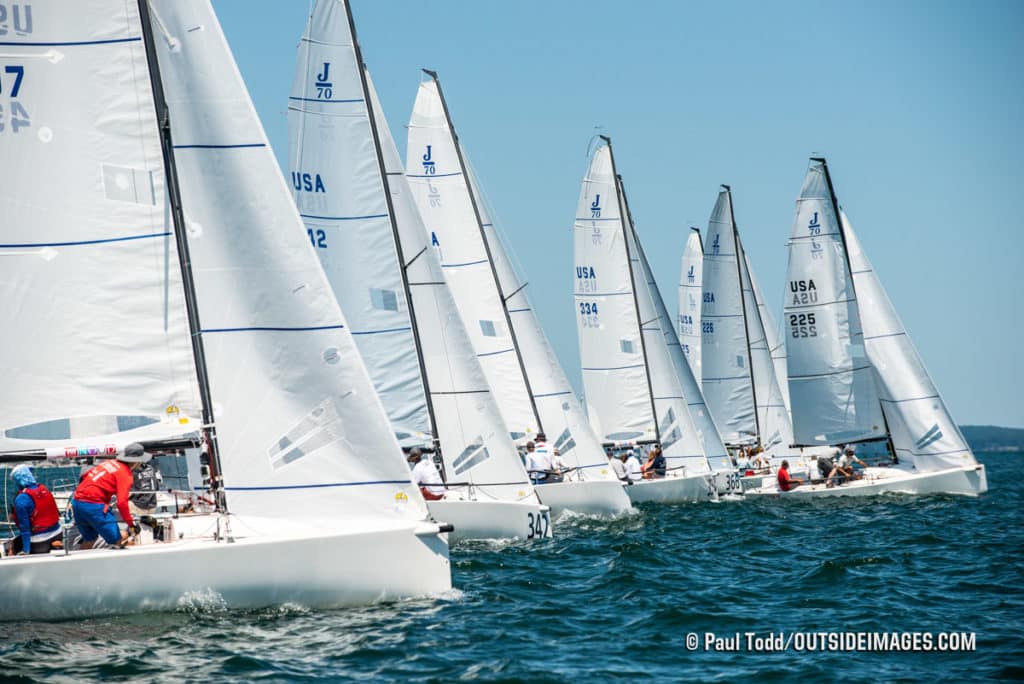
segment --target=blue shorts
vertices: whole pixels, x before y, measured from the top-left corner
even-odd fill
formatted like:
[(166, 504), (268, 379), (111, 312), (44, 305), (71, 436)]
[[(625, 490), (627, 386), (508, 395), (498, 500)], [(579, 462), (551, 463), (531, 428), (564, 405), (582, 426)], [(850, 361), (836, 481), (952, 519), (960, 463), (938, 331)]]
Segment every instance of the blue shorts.
[(119, 543), (121, 539), (121, 533), (113, 513), (108, 510), (104, 510), (106, 506), (98, 503), (82, 502), (73, 499), (72, 506), (76, 525), (81, 535), (83, 541), (92, 542), (100, 535), (109, 544)]

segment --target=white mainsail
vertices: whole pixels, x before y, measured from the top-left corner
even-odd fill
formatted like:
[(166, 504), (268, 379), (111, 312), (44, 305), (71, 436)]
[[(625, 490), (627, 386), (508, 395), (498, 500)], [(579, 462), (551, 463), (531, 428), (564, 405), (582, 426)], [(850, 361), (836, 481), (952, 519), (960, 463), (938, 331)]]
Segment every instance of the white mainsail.
[(874, 369), (883, 409), (896, 453), (900, 460), (912, 462), (917, 471), (928, 472), (977, 463), (970, 448), (945, 405), (850, 224), (844, 212), (839, 210), (860, 310), (866, 354)]
[(294, 198), (335, 296), (345, 315), (364, 361), (400, 442), (430, 444), (431, 428), (417, 354), (409, 352), (416, 346), (404, 284), (397, 262), (391, 214), (378, 167), (378, 159), (345, 5), (339, 2), (318, 2), (299, 45), (296, 71), (288, 106), (291, 181)]
[(693, 423), (703, 447), (703, 452), (711, 469), (715, 471), (734, 471), (733, 465), (712, 415), (708, 409), (697, 379), (684, 354), (680, 343), (671, 324), (671, 318), (655, 280), (644, 249), (634, 231), (634, 238), (643, 271), (643, 276), (652, 297), (664, 338), (664, 343), (671, 358), (674, 371)]
[(582, 184), (573, 230), (575, 268), (587, 275), (576, 278), (574, 297), (583, 381), (589, 419), (598, 437), (607, 442), (624, 442), (632, 440), (655, 440), (657, 435), (636, 307), (633, 279), (628, 256), (622, 212), (609, 147), (605, 144), (595, 150)]
[(570, 466), (576, 469), (583, 480), (617, 479), (608, 467), (608, 461), (600, 442), (589, 425), (585, 414), (547, 338), (528, 297), (528, 283), (519, 276), (510, 257), (511, 251), (506, 245), (489, 209), (472, 166), (467, 164), (471, 189), (475, 196), (501, 290), (507, 293), (505, 304), (514, 329), (533, 400), (547, 438)]
[(759, 434), (753, 378), (750, 360), (749, 341), (744, 308), (745, 302), (740, 281), (731, 195), (725, 187), (719, 194), (710, 218), (707, 233), (707, 248), (704, 254), (702, 328), (702, 362), (704, 395), (724, 439), (728, 444), (752, 444), (757, 442)]
[(786, 299), (784, 308), (789, 388), (795, 443), (802, 446), (825, 445), (884, 438), (887, 434), (871, 365), (866, 357), (857, 300), (824, 161), (815, 158), (810, 165), (799, 197), (789, 247)]
[(436, 251), (465, 326), (512, 437), (518, 440), (536, 433), (539, 427), (527, 379), (522, 369), (515, 331), (511, 326), (503, 299), (504, 294), (496, 277), (483, 231), (484, 226), (460, 161), (458, 144), (450, 124), (436, 79), (432, 78), (420, 84), (408, 130), (406, 173), (433, 247)]
[[(379, 393), (396, 429), (404, 406), (417, 401), (416, 413), (428, 414), (424, 385), (429, 386), (438, 439), (448, 479), (484, 487), (488, 496), (518, 500), (520, 491), (533, 492), (528, 477), (508, 434), (456, 310), (406, 182), (399, 157), (368, 73), (364, 87), (346, 8), (339, 2), (319, 2), (311, 17), (299, 56), (300, 67), (294, 89), (305, 94), (291, 97), (293, 159), (319, 159), (311, 173), (324, 181), (324, 197), (329, 203), (333, 194), (375, 199), (383, 216), (372, 239), (356, 242), (335, 251), (331, 245), (317, 251), (328, 274), (334, 269), (341, 274), (333, 286), (340, 302), (345, 296), (344, 273), (369, 268), (390, 280), (394, 299), (391, 326), (409, 331), (400, 351), (414, 376), (418, 393), (409, 398), (393, 391)], [(305, 108), (304, 101), (316, 99), (328, 72), (335, 97), (347, 103), (359, 102), (358, 108), (349, 110), (341, 123)], [(379, 353), (372, 351), (364, 356), (377, 387), (387, 384), (393, 369)], [(359, 149), (371, 158), (359, 166), (360, 174), (352, 174), (352, 149)], [(366, 335), (366, 342), (359, 347), (372, 347), (376, 342)], [(355, 297), (365, 299), (364, 286)], [(313, 70), (302, 70), (303, 63), (311, 64)], [(421, 377), (420, 357), (427, 378)], [(412, 302), (406, 300), (406, 282)]]
[(787, 362), (785, 342), (781, 339), (777, 323), (771, 312), (771, 308), (767, 303), (759, 286), (748, 256), (744, 251), (744, 256), (746, 261), (747, 271), (753, 293), (761, 318), (761, 322), (764, 328), (766, 340), (775, 370), (776, 381), (788, 414), (790, 405), (787, 376)]
[[(18, 429), (50, 421), (69, 422), (55, 437), (90, 437), (116, 429), (117, 416), (163, 417), (166, 412), (195, 419), (202, 415), (175, 239), (170, 226), (161, 151), (137, 8), (131, 3), (94, 1), (70, 3), (35, 3), (19, 7), (24, 24), (0, 39), (5, 68), (0, 71), (0, 148), (0, 298), (4, 303), (0, 355), (5, 376), (0, 386), (0, 450), (26, 448), (16, 436), (45, 437), (46, 429)], [(88, 34), (69, 35), (71, 27), (89, 26)]]
[(701, 328), (703, 261), (703, 245), (699, 229), (692, 227), (681, 260), (681, 276), (679, 285), (677, 329), (679, 340), (692, 373), (697, 380), (699, 387), (702, 377), (701, 344)]
[(229, 507), (233, 513), (284, 519), (315, 513), (319, 519), (386, 519), (425, 520), (427, 513), (354, 342), (295, 207), (213, 11), (206, 0), (187, 2), (163, 0), (152, 3), (158, 55), (169, 107), (202, 330)]

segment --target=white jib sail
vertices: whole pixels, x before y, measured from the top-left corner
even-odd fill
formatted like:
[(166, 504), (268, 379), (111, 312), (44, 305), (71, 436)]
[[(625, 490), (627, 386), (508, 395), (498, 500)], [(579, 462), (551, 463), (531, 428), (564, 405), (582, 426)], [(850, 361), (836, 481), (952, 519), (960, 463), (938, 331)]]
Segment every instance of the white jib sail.
[(754, 385), (750, 362), (743, 296), (741, 290), (730, 192), (724, 188), (719, 194), (709, 221), (704, 259), (703, 284), (702, 341), (703, 392), (724, 440), (730, 444), (754, 444), (758, 439)]
[(161, 0), (151, 5), (158, 57), (169, 106), (174, 145), (195, 278), (229, 508), (233, 513), (279, 518), (424, 520), (427, 512), (339, 308), (281, 174), (217, 20), (207, 0)]
[(702, 377), (701, 345), (702, 278), (703, 268), (703, 247), (700, 231), (694, 227), (690, 232), (681, 260), (681, 276), (679, 286), (677, 330), (682, 349), (693, 374), (697, 380), (699, 387)]
[(715, 471), (732, 471), (734, 468), (718, 429), (706, 404), (695, 375), (686, 359), (671, 323), (671, 318), (655, 280), (643, 247), (634, 233), (635, 242), (639, 253), (644, 278), (652, 297), (668, 352), (691, 419), (703, 447), (703, 452), (711, 469)]
[(0, 55), (0, 298), (3, 302), (0, 344), (4, 381), (0, 386), (0, 449), (28, 448), (19, 438), (47, 437), (47, 429), (18, 429), (52, 420), (62, 424), (53, 437), (88, 438), (117, 429), (117, 416), (162, 417), (176, 406), (182, 416), (200, 417), (201, 410), (175, 240), (168, 216), (164, 169), (138, 11), (134, 3), (92, 0), (72, 3), (56, 2), (4, 3)]
[(841, 211), (841, 218), (859, 303), (867, 356), (875, 370), (884, 411), (893, 443), (899, 459), (913, 463), (917, 470), (927, 472), (953, 467), (973, 465), (976, 461), (967, 443), (940, 396), (921, 359), (861, 246), (845, 214)]
[(338, 1), (317, 3), (298, 48), (296, 72), (288, 105), (290, 144), (289, 164), (294, 198), (335, 296), (345, 315), (364, 361), (400, 442), (411, 444), (431, 443), (431, 429), (403, 280), (398, 267), (391, 219), (381, 175), (345, 4)]
[(749, 339), (750, 364), (755, 393), (760, 445), (772, 456), (795, 452), (790, 447), (793, 443), (792, 427), (777, 377), (766, 332), (767, 327), (761, 317), (761, 309), (756, 298), (749, 269), (749, 260), (738, 234), (735, 239), (739, 248), (741, 284), (744, 294), (745, 316)]
[(795, 443), (804, 446), (825, 445), (886, 437), (886, 433), (871, 365), (866, 357), (856, 296), (826, 176), (827, 171), (823, 162), (815, 160), (811, 163), (798, 199), (795, 219), (789, 244), (789, 260), (784, 311), (789, 386)]
[(582, 184), (573, 231), (575, 268), (586, 275), (576, 278), (574, 296), (582, 373), (588, 417), (598, 437), (607, 442), (656, 439), (657, 434), (641, 341), (622, 216), (609, 148), (605, 144), (595, 150)]
[(654, 300), (661, 298), (648, 267), (634, 228), (629, 225), (627, 238), (630, 252), (630, 265), (633, 270), (650, 384), (658, 422), (659, 440), (670, 469), (684, 465), (687, 476), (711, 471), (711, 467), (705, 455), (701, 438), (693, 422), (685, 395), (671, 357), (668, 345), (669, 338), (678, 344), (669, 316), (660, 316)]
[(749, 256), (744, 253), (748, 274), (756, 303), (761, 317), (761, 322), (764, 328), (767, 343), (775, 370), (776, 381), (788, 414), (790, 405), (787, 376), (787, 366), (785, 342), (781, 336), (776, 320), (771, 312), (771, 308), (767, 303), (761, 290), (750, 263)]
[(514, 328), (535, 404), (549, 443), (558, 449), (565, 462), (577, 469), (583, 480), (616, 479), (614, 474), (608, 467), (608, 461), (600, 442), (589, 425), (585, 414), (546, 336), (527, 294), (528, 283), (519, 276), (513, 264), (499, 228), (495, 223), (472, 166), (467, 160), (470, 184), (480, 212), (496, 272), (503, 292), (507, 293), (506, 305)]
[(404, 168), (368, 74), (368, 87), (387, 175), (387, 184), (391, 196), (421, 343), (424, 362), (447, 479), (453, 484), (469, 482), (485, 496), (507, 500), (537, 500), (536, 494), (502, 417), (495, 396), (487, 381), (447, 284), (435, 250), (431, 249), (429, 239), (404, 172)]
[(408, 130), (406, 173), (418, 207), (467, 331), (513, 438), (518, 440), (534, 434), (539, 429), (532, 404), (502, 300), (502, 293), (495, 277), (471, 194), (459, 160), (456, 146), (436, 81), (431, 79), (420, 84)]

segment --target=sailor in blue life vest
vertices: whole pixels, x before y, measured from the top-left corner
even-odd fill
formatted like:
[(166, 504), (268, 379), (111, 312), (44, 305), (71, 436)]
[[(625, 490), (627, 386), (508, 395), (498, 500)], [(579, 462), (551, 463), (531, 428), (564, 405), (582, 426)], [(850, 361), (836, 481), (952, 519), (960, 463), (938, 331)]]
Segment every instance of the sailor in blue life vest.
[(31, 468), (24, 463), (11, 470), (10, 476), (20, 489), (14, 501), (14, 515), (20, 534), (13, 542), (12, 552), (19, 555), (48, 553), (53, 547), (62, 548), (60, 514), (52, 493), (42, 484), (38, 483)]

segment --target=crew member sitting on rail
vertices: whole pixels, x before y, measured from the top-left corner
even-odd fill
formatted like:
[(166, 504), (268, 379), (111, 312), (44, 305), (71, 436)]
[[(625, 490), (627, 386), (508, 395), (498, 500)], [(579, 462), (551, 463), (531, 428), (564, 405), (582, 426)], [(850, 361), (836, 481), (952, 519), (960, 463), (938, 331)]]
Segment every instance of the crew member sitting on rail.
[(643, 478), (647, 479), (664, 478), (667, 470), (665, 457), (664, 457), (660, 446), (657, 446), (650, 451), (646, 462), (642, 467)]
[(554, 446), (553, 451), (552, 465), (554, 472), (554, 481), (559, 482), (565, 481), (567, 479), (572, 479), (569, 475), (571, 469), (569, 465), (562, 457), (558, 448)]
[(867, 464), (856, 456), (854, 447), (850, 444), (845, 448), (844, 453), (839, 462), (838, 467), (844, 474), (848, 480), (862, 479), (863, 473), (855, 469), (855, 464), (860, 465), (862, 469), (867, 467)]
[(778, 487), (782, 492), (790, 491), (805, 482), (801, 478), (792, 478), (789, 473), (789, 464), (788, 460), (784, 460), (779, 469), (777, 475)]
[(843, 475), (831, 457), (826, 455), (822, 455), (817, 457), (817, 469), (824, 479), (827, 487), (832, 487), (844, 480)]
[(17, 465), (9, 474), (20, 490), (14, 500), (14, 518), (21, 534), (13, 540), (12, 553), (20, 555), (48, 553), (52, 547), (62, 548), (61, 535), (60, 514), (52, 494), (43, 484), (37, 483), (32, 470), (27, 464)]
[(408, 461), (413, 464), (412, 478), (419, 488), (424, 499), (430, 501), (443, 499), (444, 492), (443, 481), (431, 457), (423, 458), (420, 448), (414, 448), (409, 452)]
[[(534, 485), (543, 484), (549, 482), (549, 475), (553, 468), (553, 464), (550, 459), (550, 453), (547, 448), (546, 443), (544, 451), (537, 450), (536, 445), (533, 441), (529, 441), (526, 446), (527, 450), (526, 461), (526, 468), (529, 476)], [(543, 437), (543, 433), (539, 433), (538, 438)]]
[(91, 549), (100, 535), (108, 545), (128, 545), (130, 538), (128, 532), (121, 533), (114, 515), (110, 511), (111, 500), (116, 494), (116, 506), (129, 531), (137, 535), (140, 529), (132, 515), (129, 504), (130, 491), (133, 483), (133, 471), (151, 459), (151, 455), (145, 451), (141, 444), (131, 443), (126, 446), (123, 452), (114, 459), (101, 461), (84, 474), (73, 495), (72, 504), (76, 525), (82, 537), (80, 549)]
[(622, 461), (614, 453), (612, 449), (607, 449), (606, 454), (609, 459), (609, 463), (617, 479), (621, 482), (628, 483), (629, 479)]

